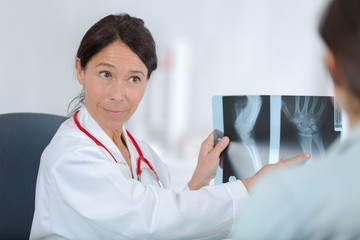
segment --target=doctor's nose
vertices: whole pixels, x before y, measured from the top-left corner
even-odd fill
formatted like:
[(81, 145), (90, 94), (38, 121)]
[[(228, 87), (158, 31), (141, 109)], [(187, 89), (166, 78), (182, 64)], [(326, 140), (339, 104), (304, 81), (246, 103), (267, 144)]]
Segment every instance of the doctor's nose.
[(123, 101), (125, 98), (127, 91), (125, 84), (122, 82), (113, 82), (115, 83), (111, 85), (109, 91), (109, 96), (110, 100), (117, 101)]

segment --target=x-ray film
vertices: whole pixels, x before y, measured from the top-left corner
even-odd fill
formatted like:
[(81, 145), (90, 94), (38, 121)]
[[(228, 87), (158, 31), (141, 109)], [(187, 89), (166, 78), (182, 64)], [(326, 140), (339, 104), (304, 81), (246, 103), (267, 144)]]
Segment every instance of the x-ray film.
[(311, 153), (310, 162), (323, 155), (326, 149), (340, 136), (342, 129), (342, 122), (341, 111), (333, 106), (334, 98), (327, 96), (290, 96), (268, 95), (242, 95), (238, 96), (216, 96), (212, 98), (215, 135), (215, 143), (224, 135), (229, 137), (231, 141), (228, 147), (221, 155), (221, 163), (215, 178), (215, 184), (251, 177), (266, 164), (278, 162), (281, 157), (290, 158), (305, 152)]

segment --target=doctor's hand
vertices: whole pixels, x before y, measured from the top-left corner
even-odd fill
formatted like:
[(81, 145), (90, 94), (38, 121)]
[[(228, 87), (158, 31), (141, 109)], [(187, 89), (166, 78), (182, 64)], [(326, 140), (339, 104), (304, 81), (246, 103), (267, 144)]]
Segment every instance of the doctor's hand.
[(261, 168), (258, 172), (253, 175), (255, 176), (245, 179), (241, 180), (249, 192), (249, 188), (257, 181), (265, 175), (275, 170), (278, 170), (292, 166), (294, 166), (305, 161), (305, 160), (309, 159), (311, 155), (308, 153), (303, 153), (299, 155), (289, 159), (284, 158), (284, 157), (280, 159), (280, 161), (274, 164), (268, 164)]
[(204, 141), (201, 146), (200, 152), (199, 154), (197, 166), (191, 179), (189, 183), (188, 182), (188, 187), (192, 190), (197, 190), (204, 186), (208, 186), (210, 182), (215, 176), (217, 169), (219, 165), (220, 157), (221, 152), (227, 147), (230, 141), (229, 137), (223, 137), (214, 147), (214, 133), (211, 133)]

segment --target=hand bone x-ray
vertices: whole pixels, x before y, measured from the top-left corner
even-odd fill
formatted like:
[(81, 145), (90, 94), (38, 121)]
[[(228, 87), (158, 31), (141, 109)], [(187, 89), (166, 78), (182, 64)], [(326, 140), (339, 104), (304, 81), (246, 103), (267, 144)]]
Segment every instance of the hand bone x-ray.
[(282, 157), (289, 158), (304, 152), (310, 153), (312, 157), (308, 162), (322, 154), (341, 133), (341, 115), (338, 109), (334, 106), (332, 97), (322, 96), (278, 96), (243, 95), (239, 96), (214, 96), (213, 102), (214, 128), (225, 135), (230, 137), (231, 141), (228, 147), (222, 155), (221, 182), (226, 182), (238, 179), (244, 179), (251, 176), (266, 164), (276, 162)]

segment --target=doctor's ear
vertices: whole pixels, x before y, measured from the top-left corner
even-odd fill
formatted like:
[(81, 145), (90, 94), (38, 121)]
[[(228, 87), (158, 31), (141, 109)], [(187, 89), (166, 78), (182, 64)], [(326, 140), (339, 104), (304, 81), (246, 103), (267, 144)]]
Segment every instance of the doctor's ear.
[(84, 77), (84, 70), (81, 65), (81, 61), (80, 58), (76, 58), (75, 66), (77, 78), (78, 82), (82, 85), (84, 85), (85, 82)]

